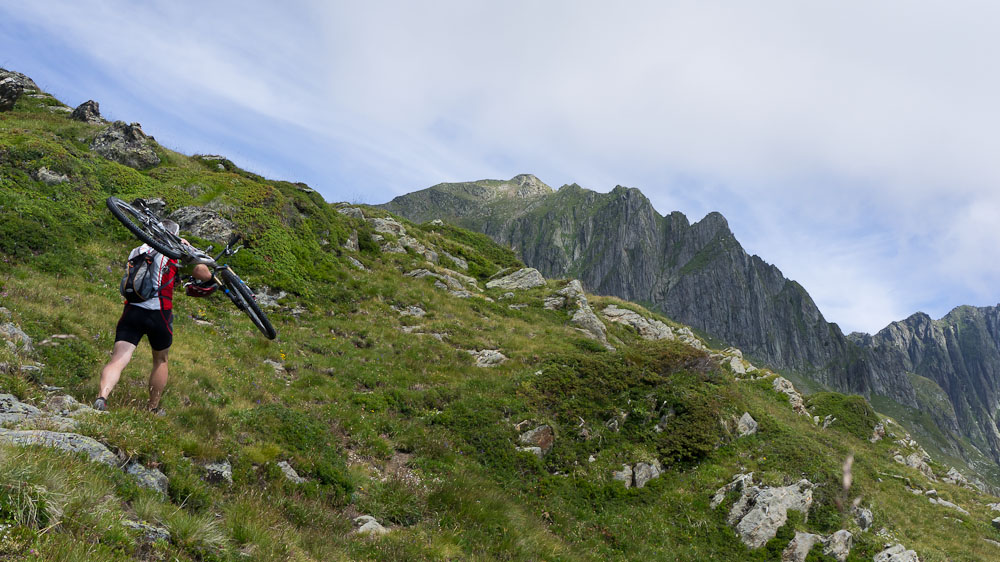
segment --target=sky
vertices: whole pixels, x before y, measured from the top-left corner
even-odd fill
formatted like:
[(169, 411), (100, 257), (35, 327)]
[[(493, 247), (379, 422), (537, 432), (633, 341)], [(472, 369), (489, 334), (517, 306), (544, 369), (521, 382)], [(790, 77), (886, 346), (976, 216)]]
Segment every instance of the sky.
[(680, 210), (694, 222), (713, 210), (723, 213), (741, 244), (806, 287), (826, 318), (845, 330), (872, 333), (919, 310), (939, 319), (956, 305), (992, 306), (1000, 302), (1000, 73), (995, 72), (1000, 5), (994, 2), (913, 0), (814, 2), (795, 0), (729, 1), (438, 1), (240, 0), (145, 2), (134, 0), (0, 0), (0, 67), (25, 73), (69, 106), (96, 99), (105, 118), (138, 122), (163, 145), (184, 153), (223, 154), (242, 167), (270, 178), (306, 182), (328, 200), (376, 204), (441, 182), (507, 178), (530, 172), (555, 188), (571, 182), (603, 193), (619, 185), (640, 188), (662, 214)]

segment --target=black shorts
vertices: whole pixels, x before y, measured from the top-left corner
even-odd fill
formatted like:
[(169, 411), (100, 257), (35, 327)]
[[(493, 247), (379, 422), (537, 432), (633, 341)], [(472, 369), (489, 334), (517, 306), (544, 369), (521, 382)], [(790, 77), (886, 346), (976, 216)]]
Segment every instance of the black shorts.
[(153, 310), (131, 305), (126, 305), (116, 328), (115, 341), (125, 341), (137, 346), (143, 335), (146, 335), (153, 350), (160, 351), (170, 348), (172, 341), (172, 310)]

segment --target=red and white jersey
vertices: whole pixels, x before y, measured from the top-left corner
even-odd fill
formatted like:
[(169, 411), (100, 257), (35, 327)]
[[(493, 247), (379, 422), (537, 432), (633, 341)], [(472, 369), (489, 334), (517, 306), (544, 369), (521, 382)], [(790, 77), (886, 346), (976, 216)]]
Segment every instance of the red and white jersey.
[(159, 253), (146, 243), (133, 249), (129, 255), (129, 261), (140, 253), (147, 252), (152, 255), (155, 266), (159, 272), (156, 278), (158, 296), (138, 303), (129, 303), (135, 306), (151, 310), (161, 310), (168, 311), (172, 309), (172, 301), (175, 283), (178, 273), (178, 263), (176, 259), (171, 259)]

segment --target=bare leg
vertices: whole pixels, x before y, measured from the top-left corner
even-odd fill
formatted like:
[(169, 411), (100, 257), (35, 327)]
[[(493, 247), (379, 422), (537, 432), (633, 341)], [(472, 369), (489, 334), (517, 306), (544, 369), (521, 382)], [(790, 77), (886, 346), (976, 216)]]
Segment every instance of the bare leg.
[(136, 346), (128, 342), (122, 341), (116, 341), (114, 345), (111, 358), (101, 371), (100, 388), (99, 397), (106, 399), (118, 382), (122, 371), (129, 362), (136, 347)]
[(152, 354), (153, 358), (153, 363), (149, 381), (149, 393), (150, 391), (148, 406), (149, 410), (155, 410), (158, 406), (168, 379), (168, 349), (158, 351), (153, 350)]

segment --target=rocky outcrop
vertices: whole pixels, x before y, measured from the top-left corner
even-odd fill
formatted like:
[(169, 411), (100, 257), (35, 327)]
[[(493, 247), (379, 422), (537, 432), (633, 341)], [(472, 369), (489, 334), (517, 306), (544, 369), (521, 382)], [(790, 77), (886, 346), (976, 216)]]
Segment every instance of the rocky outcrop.
[(205, 478), (208, 482), (216, 484), (225, 484), (229, 485), (233, 484), (232, 471), (231, 463), (224, 458), (223, 460), (205, 464), (203, 467), (206, 473)]
[(30, 355), (34, 350), (31, 338), (18, 326), (12, 322), (0, 323), (0, 339), (5, 340), (6, 344), (10, 350), (21, 355)]
[(295, 484), (301, 484), (307, 482), (307, 479), (301, 477), (287, 461), (280, 461), (277, 465), (282, 472), (286, 479)]
[(777, 531), (787, 520), (787, 511), (792, 510), (807, 514), (812, 504), (812, 492), (813, 484), (804, 479), (795, 484), (782, 487), (757, 486), (753, 484), (753, 473), (737, 475), (732, 482), (716, 491), (711, 504), (713, 508), (721, 504), (728, 493), (734, 490), (739, 491), (741, 495), (729, 511), (727, 522), (734, 527), (741, 540), (750, 548), (759, 548), (776, 535)]
[(801, 394), (797, 391), (792, 383), (786, 379), (780, 376), (773, 379), (772, 386), (775, 391), (785, 394), (788, 398), (792, 409), (801, 415), (810, 415), (805, 407)]
[(177, 222), (183, 232), (188, 232), (194, 235), (211, 241), (217, 244), (224, 245), (232, 238), (236, 230), (236, 224), (224, 217), (219, 213), (228, 210), (223, 204), (214, 201), (205, 206), (191, 206), (179, 208), (167, 217), (171, 220)]
[(36, 92), (40, 91), (37, 85), (28, 77), (20, 73), (10, 71), (0, 68), (0, 111), (8, 111), (12, 109), (20, 97), (25, 93)]
[(903, 545), (897, 543), (876, 554), (873, 559), (873, 562), (921, 562), (915, 551), (906, 549)]
[(73, 110), (70, 117), (75, 120), (93, 124), (102, 124), (106, 121), (101, 117), (98, 102), (92, 100), (88, 100)]
[(503, 277), (486, 282), (487, 289), (516, 290), (524, 290), (545, 285), (546, 283), (544, 278), (538, 270), (533, 268), (524, 268)]
[(612, 471), (612, 479), (623, 483), (626, 488), (642, 488), (650, 481), (659, 477), (664, 471), (660, 461), (655, 459), (650, 462), (638, 462), (633, 465), (623, 464), (621, 471)]
[(632, 327), (643, 339), (652, 340), (671, 340), (675, 338), (674, 334), (671, 328), (661, 321), (654, 319), (648, 319), (633, 310), (619, 308), (615, 305), (608, 305), (601, 312), (604, 317), (610, 321)]
[(145, 134), (138, 123), (127, 124), (121, 121), (116, 121), (99, 133), (89, 148), (105, 158), (136, 169), (144, 170), (160, 164), (160, 160), (154, 149), (153, 139)]
[(468, 353), (474, 356), (476, 366), (485, 368), (499, 365), (507, 360), (508, 358), (498, 350), (493, 350), (485, 349), (483, 350), (467, 350)]

